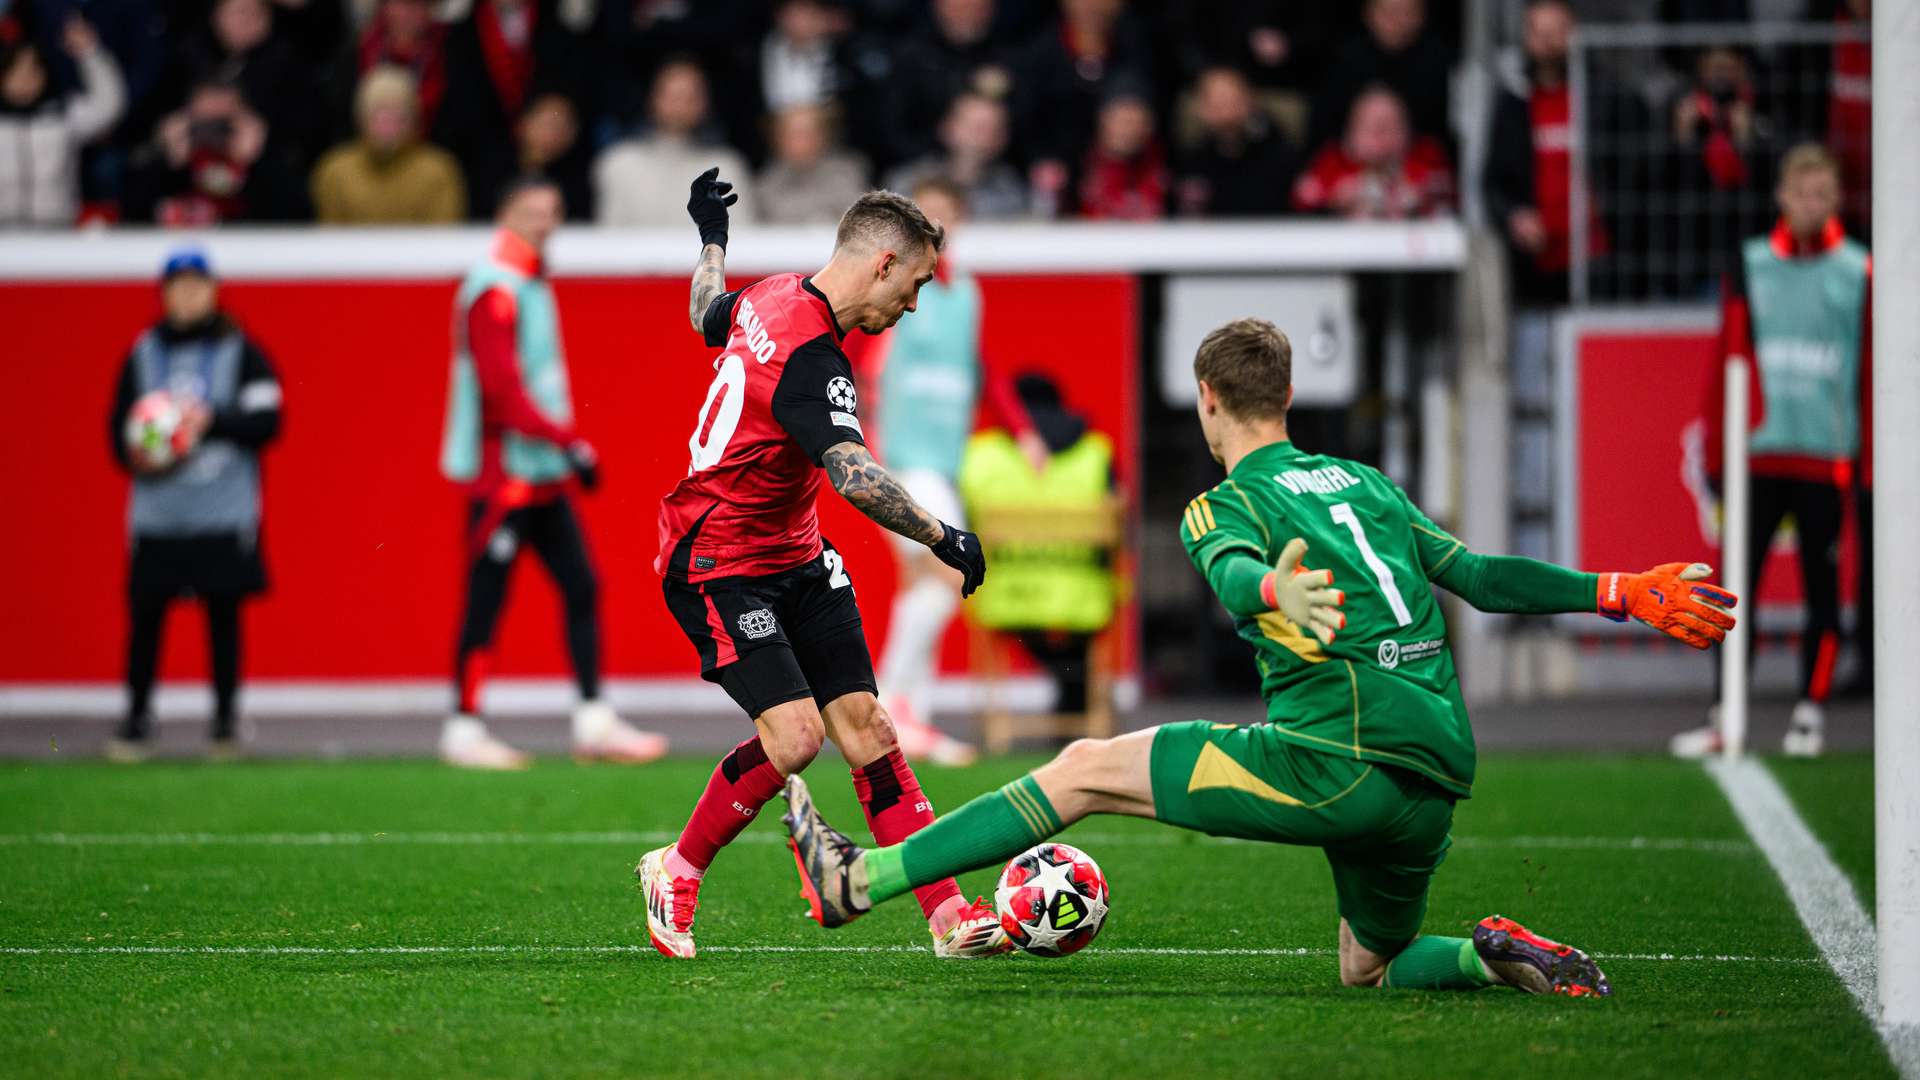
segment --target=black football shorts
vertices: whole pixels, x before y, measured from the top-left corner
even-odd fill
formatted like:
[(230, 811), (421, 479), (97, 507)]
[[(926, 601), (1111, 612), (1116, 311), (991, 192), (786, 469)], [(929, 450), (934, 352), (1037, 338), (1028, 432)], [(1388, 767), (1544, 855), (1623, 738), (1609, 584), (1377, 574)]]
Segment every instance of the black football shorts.
[(662, 580), (667, 606), (699, 654), (702, 678), (720, 684), (751, 718), (774, 706), (810, 696), (821, 706), (852, 691), (877, 692), (874, 673), (853, 588), (839, 554), (829, 543), (816, 560), (770, 575), (739, 575), (691, 583), (671, 577)]

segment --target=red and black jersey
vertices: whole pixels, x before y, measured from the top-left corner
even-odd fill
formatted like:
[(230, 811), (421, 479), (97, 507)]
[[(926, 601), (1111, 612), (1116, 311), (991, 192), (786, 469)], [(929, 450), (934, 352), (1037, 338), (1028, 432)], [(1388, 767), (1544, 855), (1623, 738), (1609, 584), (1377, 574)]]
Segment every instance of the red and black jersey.
[(822, 545), (814, 502), (823, 476), (819, 467), (824, 451), (841, 442), (864, 443), (852, 370), (840, 344), (844, 336), (824, 295), (803, 275), (789, 274), (767, 278), (716, 298), (706, 312), (702, 327), (708, 346), (724, 346), (689, 443), (692, 458), (688, 473), (661, 502), (658, 574), (694, 583), (724, 576), (774, 574), (820, 557)]

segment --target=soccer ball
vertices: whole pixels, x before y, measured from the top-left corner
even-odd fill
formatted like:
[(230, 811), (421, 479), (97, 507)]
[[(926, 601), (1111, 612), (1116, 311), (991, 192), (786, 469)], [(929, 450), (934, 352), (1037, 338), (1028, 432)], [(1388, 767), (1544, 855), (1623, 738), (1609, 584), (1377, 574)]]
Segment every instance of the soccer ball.
[(172, 465), (191, 449), (189, 434), (183, 424), (183, 413), (173, 395), (163, 389), (146, 393), (134, 403), (127, 418), (123, 434), (129, 451), (154, 469), (163, 469)]
[(995, 903), (1001, 926), (1014, 945), (1035, 956), (1060, 958), (1084, 948), (1098, 934), (1109, 908), (1109, 892), (1104, 874), (1093, 860), (1084, 853), (1063, 843), (1043, 843), (1015, 857), (1005, 867), (995, 890)]

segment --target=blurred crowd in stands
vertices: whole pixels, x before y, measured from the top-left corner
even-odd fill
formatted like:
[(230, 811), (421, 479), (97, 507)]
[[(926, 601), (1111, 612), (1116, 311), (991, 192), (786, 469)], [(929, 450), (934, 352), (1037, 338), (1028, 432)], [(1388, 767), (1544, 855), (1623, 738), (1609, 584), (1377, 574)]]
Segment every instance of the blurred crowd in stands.
[[(91, 221), (202, 225), (219, 222), (434, 223), (487, 219), (508, 180), (532, 172), (558, 181), (571, 219), (617, 225), (680, 224), (688, 177), (715, 163), (740, 187), (743, 210), (768, 223), (830, 222), (862, 190), (943, 172), (968, 190), (975, 218), (1143, 219), (1324, 213), (1353, 218), (1404, 218), (1453, 212), (1459, 173), (1450, 97), (1461, 41), (1461, 0), (1369, 0), (1355, 5), (1264, 0), (93, 0), (0, 0), (0, 227), (66, 227)], [(1498, 75), (1485, 189), (1492, 221), (1541, 269), (1564, 271), (1567, 256), (1565, 43), (1574, 8), (1526, 3), (1522, 46)], [(1683, 87), (1662, 137), (1691, 155), (1702, 185), (1756, 184), (1787, 137), (1767, 130), (1744, 79), (1754, 59), (1735, 49), (1710, 49), (1667, 58)], [(1646, 0), (1659, 18), (1685, 22), (1785, 14), (1827, 22), (1864, 18), (1865, 0), (1735, 0)], [(1832, 126), (1862, 123), (1864, 48), (1834, 60)]]

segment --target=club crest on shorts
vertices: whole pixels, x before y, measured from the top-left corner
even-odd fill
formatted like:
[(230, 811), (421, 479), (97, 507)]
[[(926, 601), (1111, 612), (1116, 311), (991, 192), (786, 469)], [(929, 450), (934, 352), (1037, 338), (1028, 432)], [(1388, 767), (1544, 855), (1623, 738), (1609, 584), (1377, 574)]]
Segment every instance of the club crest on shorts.
[(853, 381), (843, 376), (836, 376), (828, 383), (826, 391), (828, 400), (835, 406), (850, 413), (856, 411), (857, 395)]
[(750, 639), (760, 639), (774, 634), (778, 630), (776, 618), (769, 610), (765, 608), (747, 612), (739, 616), (737, 624), (742, 634)]

